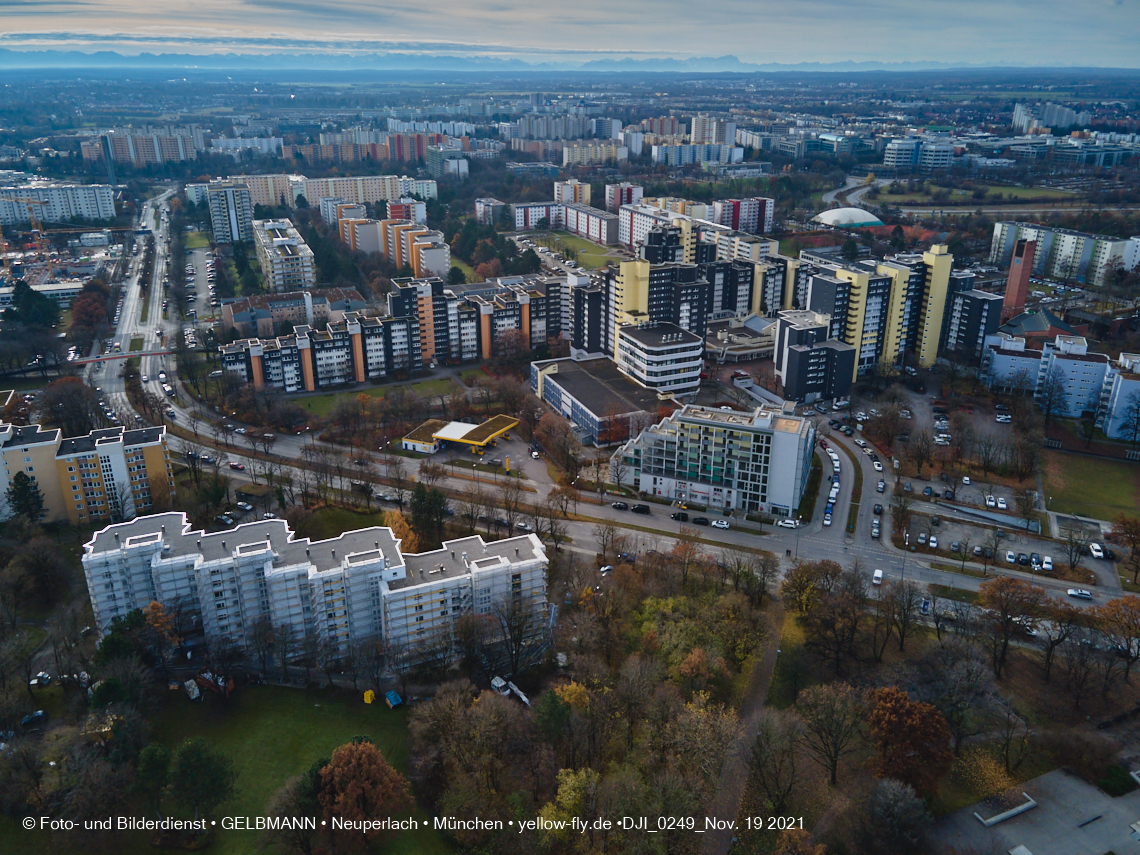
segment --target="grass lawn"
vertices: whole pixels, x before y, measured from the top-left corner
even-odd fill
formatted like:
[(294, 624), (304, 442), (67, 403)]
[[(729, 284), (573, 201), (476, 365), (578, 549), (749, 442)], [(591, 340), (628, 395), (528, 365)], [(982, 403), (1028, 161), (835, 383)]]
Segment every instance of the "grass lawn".
[(208, 248), (210, 244), (210, 239), (205, 233), (198, 231), (191, 231), (184, 234), (184, 245), (187, 250), (202, 249)]
[[(995, 203), (1000, 193), (1003, 201), (1011, 200), (1018, 201), (1057, 200), (1067, 203), (1080, 201), (1081, 195), (1069, 191), (1047, 188), (1006, 186), (1000, 185), (986, 185), (989, 191), (986, 197), (980, 200), (973, 198), (972, 192), (960, 193), (951, 190), (949, 200), (938, 204), (976, 206)], [(871, 201), (881, 204), (916, 204), (920, 205), (933, 204), (932, 196), (922, 193), (911, 193), (893, 194), (883, 193), (876, 199)]]
[[(189, 737), (202, 736), (211, 746), (232, 758), (238, 771), (237, 796), (218, 811), (220, 815), (262, 816), (273, 793), (289, 776), (296, 775), (358, 734), (370, 736), (385, 756), (401, 772), (407, 773), (408, 754), (406, 745), (407, 713), (404, 707), (391, 710), (380, 701), (369, 706), (351, 693), (331, 693), (263, 686), (239, 689), (227, 704), (211, 694), (200, 704), (192, 703), (180, 693), (167, 696), (165, 708), (154, 720), (154, 741), (173, 748)], [(384, 843), (385, 853), (447, 853), (455, 851), (440, 834), (421, 825), (418, 831), (401, 832)], [(218, 855), (243, 855), (258, 849), (257, 831), (225, 831), (218, 827), (217, 837), (209, 851)], [(8, 820), (0, 830), (0, 852), (28, 852), (29, 839)], [(114, 847), (117, 853), (152, 853), (148, 834), (124, 834)], [(417, 809), (417, 818), (424, 821), (428, 814)]]
[(430, 398), (457, 393), (459, 390), (455, 383), (448, 377), (435, 379), (419, 381), (410, 385), (409, 389), (421, 398)]
[(940, 598), (960, 602), (974, 604), (978, 598), (978, 593), (973, 591), (941, 585), (931, 584), (929, 586), (931, 593)]
[(341, 507), (326, 506), (317, 510), (311, 519), (305, 523), (305, 535), (314, 540), (335, 538), (345, 532), (362, 528), (385, 525), (383, 511), (378, 510), (370, 513), (360, 512)]
[(1136, 463), (1120, 460), (1110, 460), (1056, 451), (1047, 451), (1044, 457), (1044, 473), (1046, 492), (1050, 498), (1049, 509), (1055, 512), (1076, 514), (1102, 520), (1112, 520), (1121, 512), (1132, 515), (1140, 505), (1140, 467)]
[(143, 350), (144, 341), (143, 336), (131, 337), (129, 348), (129, 352), (135, 352)]
[(619, 260), (608, 256), (610, 249), (568, 232), (559, 231), (551, 234), (550, 244), (557, 252), (560, 247), (568, 247), (576, 251), (577, 259), (581, 266), (589, 268), (597, 268), (606, 266), (610, 262), (615, 262)]
[(31, 374), (24, 376), (13, 375), (5, 378), (0, 378), (0, 389), (5, 390), (11, 390), (19, 392), (26, 392), (32, 390), (38, 390), (44, 387), (53, 381), (57, 377), (50, 377), (46, 379), (41, 375), (37, 374)]
[(364, 386), (341, 393), (320, 395), (297, 399), (297, 403), (315, 416), (322, 417), (328, 416), (332, 411), (338, 398), (343, 395), (353, 395), (364, 394), (374, 397), (382, 397), (395, 387), (391, 386), (376, 387), (372, 386)]
[(811, 520), (822, 476), (822, 462), (819, 454), (813, 454), (809, 478), (797, 512), (798, 517), (805, 520)]
[(462, 270), (468, 283), (475, 282), (479, 280), (473, 269), (469, 264), (453, 256), (450, 263), (452, 267), (457, 267)]
[(796, 620), (796, 613), (792, 608), (784, 612), (778, 655), (766, 702), (768, 705), (783, 709), (790, 707), (801, 690), (819, 682), (815, 677), (819, 672), (818, 668), (813, 669), (806, 660), (807, 654), (804, 648), (805, 635), (802, 629)]

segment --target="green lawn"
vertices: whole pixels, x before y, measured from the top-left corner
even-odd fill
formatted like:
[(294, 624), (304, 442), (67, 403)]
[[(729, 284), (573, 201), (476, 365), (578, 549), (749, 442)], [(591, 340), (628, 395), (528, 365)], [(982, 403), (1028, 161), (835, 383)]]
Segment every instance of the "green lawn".
[(1045, 453), (1044, 468), (1045, 487), (1051, 511), (1076, 514), (1102, 520), (1113, 520), (1120, 512), (1135, 515), (1140, 504), (1140, 467), (1136, 463), (1120, 460), (1110, 460), (1077, 454), (1051, 451)]
[(318, 540), (335, 538), (345, 532), (363, 528), (385, 525), (384, 512), (379, 510), (370, 513), (358, 512), (342, 507), (327, 506), (317, 510), (311, 519), (305, 523), (306, 530), (305, 534), (312, 540)]
[[(1076, 202), (1080, 200), (1081, 196), (1070, 191), (1035, 187), (1019, 187), (999, 185), (985, 185), (988, 189), (987, 196), (980, 200), (974, 199), (971, 192), (960, 193), (950, 190), (949, 202), (940, 204), (967, 205), (982, 205), (995, 200), (999, 193), (1003, 200), (1032, 201), (1043, 199), (1053, 199)], [(874, 203), (895, 205), (906, 204), (916, 204), (921, 205), (934, 204), (931, 196), (917, 192), (913, 193), (891, 194), (882, 192), (878, 198), (870, 201)]]
[[(620, 259), (607, 256), (611, 248), (594, 243), (569, 232), (561, 231), (559, 232), (551, 233), (548, 245), (558, 251), (560, 247), (568, 247), (577, 251), (577, 259), (580, 265), (589, 268), (597, 268), (606, 266), (610, 262), (615, 262)], [(537, 242), (547, 243), (545, 239)]]
[(201, 249), (208, 248), (210, 244), (210, 239), (206, 233), (198, 231), (185, 232), (184, 239), (184, 245), (187, 250)]
[(144, 338), (140, 336), (136, 337), (132, 337), (129, 346), (129, 351), (131, 352), (142, 351), (144, 343)]
[[(397, 769), (407, 773), (407, 708), (388, 709), (382, 700), (367, 706), (359, 695), (262, 686), (239, 688), (227, 703), (208, 693), (203, 703), (192, 703), (182, 694), (169, 693), (163, 710), (154, 720), (153, 740), (173, 748), (189, 737), (199, 736), (234, 760), (238, 773), (237, 796), (218, 810), (220, 816), (262, 816), (273, 793), (289, 777), (299, 773), (357, 735), (368, 735)], [(385, 853), (442, 855), (455, 851), (439, 833), (421, 825), (419, 830), (398, 833), (382, 846)], [(242, 855), (259, 850), (258, 831), (225, 831), (219, 827), (216, 840), (209, 850), (217, 855)], [(0, 854), (49, 850), (28, 848), (34, 841), (7, 817), (0, 824)], [(129, 855), (153, 852), (148, 834), (125, 834), (115, 842), (114, 852)], [(87, 851), (77, 836), (74, 847), (50, 850), (62, 853)], [(414, 813), (420, 821), (429, 819), (421, 808)]]
[(332, 412), (338, 398), (344, 396), (353, 396), (364, 394), (374, 397), (383, 397), (395, 388), (405, 388), (421, 398), (428, 399), (460, 392), (458, 387), (450, 378), (439, 378), (416, 382), (402, 386), (362, 386), (342, 392), (297, 399), (297, 403), (315, 416), (326, 417)]
[(453, 256), (450, 263), (452, 267), (457, 267), (462, 270), (468, 283), (477, 282), (478, 278), (475, 273), (473, 268), (465, 262)]

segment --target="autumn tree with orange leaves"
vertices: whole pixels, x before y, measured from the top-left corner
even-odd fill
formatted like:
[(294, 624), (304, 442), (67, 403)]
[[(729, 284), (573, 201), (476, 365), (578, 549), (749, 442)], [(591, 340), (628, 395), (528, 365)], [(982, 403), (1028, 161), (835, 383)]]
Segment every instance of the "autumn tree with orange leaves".
[[(408, 781), (393, 768), (373, 743), (366, 738), (358, 737), (334, 751), (329, 761), (320, 771), (320, 789), (318, 800), (325, 819), (336, 817), (349, 821), (364, 821), (397, 814), (412, 807), (413, 801)], [(358, 843), (361, 849), (366, 849), (383, 834), (379, 829), (366, 832), (346, 831), (342, 833), (345, 844)]]
[(878, 754), (872, 765), (877, 775), (898, 780), (910, 785), (921, 794), (936, 794), (940, 780), (949, 772), (953, 759), (949, 728), (943, 715), (931, 704), (911, 701), (906, 692), (896, 687), (885, 687), (872, 690), (867, 694), (868, 726)]

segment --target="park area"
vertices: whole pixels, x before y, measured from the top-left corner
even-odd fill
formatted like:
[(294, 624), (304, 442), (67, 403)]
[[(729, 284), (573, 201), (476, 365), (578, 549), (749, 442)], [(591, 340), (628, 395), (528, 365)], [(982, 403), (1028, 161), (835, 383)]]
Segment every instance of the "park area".
[[(881, 191), (877, 197), (868, 200), (877, 204), (898, 205), (925, 205), (937, 200), (938, 204), (973, 206), (1006, 202), (1023, 202), (1054, 201), (1060, 204), (1071, 204), (1080, 202), (1082, 197), (1078, 193), (1050, 188), (1028, 187), (975, 183), (968, 189), (958, 189), (939, 186), (928, 182), (921, 190), (895, 193)], [(980, 190), (985, 190), (985, 195), (980, 195)]]
[(540, 237), (536, 242), (549, 247), (558, 252), (568, 248), (574, 251), (574, 257), (581, 266), (592, 269), (604, 267), (609, 263), (621, 260), (616, 247), (610, 248), (597, 244), (568, 232), (561, 231)]
[[(183, 692), (167, 692), (161, 712), (153, 718), (154, 741), (173, 749), (188, 738), (203, 737), (213, 749), (232, 759), (238, 772), (236, 797), (221, 807), (219, 814), (252, 818), (267, 815), (266, 807), (275, 792), (289, 777), (300, 774), (321, 758), (328, 758), (335, 748), (360, 735), (369, 736), (392, 765), (406, 775), (408, 768), (406, 707), (390, 709), (380, 701), (366, 706), (362, 692), (294, 689), (268, 686), (250, 687), (239, 687), (228, 701), (208, 692), (201, 703), (190, 702)], [(422, 826), (419, 831), (398, 833), (385, 842), (383, 851), (396, 854), (432, 855), (454, 851), (438, 832)], [(260, 850), (257, 831), (219, 831), (210, 851), (219, 855), (234, 855)], [(38, 851), (27, 834), (6, 818), (0, 826), (0, 855)], [(149, 833), (116, 836), (116, 853), (152, 853)], [(417, 810), (416, 819), (431, 821), (422, 810)]]
[(210, 247), (210, 238), (206, 233), (198, 231), (187, 231), (184, 237), (184, 245), (187, 250), (204, 249)]
[(1111, 521), (1121, 513), (1133, 515), (1140, 506), (1140, 467), (1135, 463), (1059, 451), (1047, 451), (1043, 460), (1043, 475), (1049, 511)]

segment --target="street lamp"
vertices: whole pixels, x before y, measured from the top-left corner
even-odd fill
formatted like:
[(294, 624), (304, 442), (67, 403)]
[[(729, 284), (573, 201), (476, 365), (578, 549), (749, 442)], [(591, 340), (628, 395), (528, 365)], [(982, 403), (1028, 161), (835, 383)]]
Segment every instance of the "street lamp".
[(477, 483), (481, 483), (481, 480), (479, 476), (478, 469), (477, 471), (478, 462), (472, 463), (472, 469), (477, 481)]

